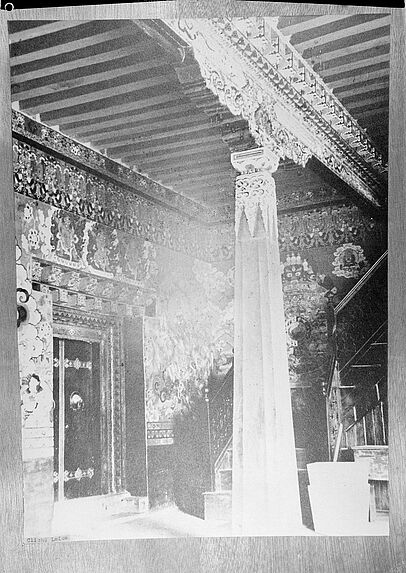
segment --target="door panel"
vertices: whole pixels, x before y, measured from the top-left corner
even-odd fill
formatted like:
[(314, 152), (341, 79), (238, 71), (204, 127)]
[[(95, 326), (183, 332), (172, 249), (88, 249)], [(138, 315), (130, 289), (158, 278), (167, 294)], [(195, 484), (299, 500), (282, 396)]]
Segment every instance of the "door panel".
[[(58, 464), (58, 476), (63, 472), (63, 481), (64, 497), (69, 499), (100, 494), (101, 477), (100, 450), (100, 349), (99, 344), (80, 340), (61, 339), (53, 345), (58, 357), (54, 362), (59, 367), (54, 369), (58, 376), (58, 387), (63, 384), (63, 397), (59, 389), (55, 417), (55, 427), (62, 426), (60, 420), (63, 416), (63, 440), (59, 439), (60, 434), (57, 430), (54, 436), (59, 438), (55, 445), (55, 459), (62, 446), (64, 453)], [(62, 483), (59, 479), (59, 488)]]

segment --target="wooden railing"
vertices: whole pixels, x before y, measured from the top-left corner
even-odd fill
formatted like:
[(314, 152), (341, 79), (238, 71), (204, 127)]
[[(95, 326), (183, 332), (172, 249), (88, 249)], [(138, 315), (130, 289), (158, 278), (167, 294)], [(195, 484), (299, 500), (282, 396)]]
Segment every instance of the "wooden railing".
[[(336, 307), (330, 306), (328, 312), (328, 329), (330, 352), (330, 367), (325, 389), (326, 399), (336, 401), (338, 391), (340, 416), (344, 431), (343, 447), (363, 445), (380, 445), (387, 444), (387, 308), (387, 250), (348, 293)], [(334, 397), (330, 396), (334, 377), (336, 389)]]
[(209, 387), (206, 396), (208, 420), (208, 426), (209, 430), (208, 434), (210, 458), (212, 488), (214, 488), (214, 471), (215, 465), (227, 446), (232, 435), (233, 421), (233, 387), (234, 369), (232, 364), (222, 383), (218, 389)]
[[(371, 285), (372, 279), (378, 271), (385, 270), (385, 266), (387, 262), (388, 251), (385, 251), (368, 271), (361, 278), (356, 284), (335, 307), (330, 303), (327, 311), (328, 321), (328, 333), (330, 352), (330, 365), (325, 386), (325, 393), (327, 397), (330, 395), (332, 380), (337, 362), (341, 362), (339, 366), (340, 371), (346, 367), (354, 356), (360, 350), (360, 346), (352, 351), (351, 357), (343, 362), (338, 346), (340, 345), (339, 336), (336, 335), (339, 330), (339, 321), (344, 312), (349, 309), (350, 304), (355, 298), (358, 293), (364, 294), (366, 288)], [(367, 338), (360, 344), (363, 345), (375, 333), (373, 328)], [(381, 320), (377, 319), (376, 329), (384, 322), (385, 318)], [(387, 314), (385, 302), (384, 309), (384, 314)], [(353, 323), (353, 316), (348, 323)]]

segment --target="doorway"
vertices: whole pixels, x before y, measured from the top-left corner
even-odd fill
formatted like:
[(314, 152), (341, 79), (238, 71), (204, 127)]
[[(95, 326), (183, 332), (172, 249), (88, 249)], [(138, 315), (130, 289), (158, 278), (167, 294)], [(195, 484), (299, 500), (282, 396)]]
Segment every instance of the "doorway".
[(55, 500), (71, 499), (92, 496), (101, 494), (101, 363), (100, 343), (95, 341), (54, 337), (53, 350), (54, 448), (54, 484)]

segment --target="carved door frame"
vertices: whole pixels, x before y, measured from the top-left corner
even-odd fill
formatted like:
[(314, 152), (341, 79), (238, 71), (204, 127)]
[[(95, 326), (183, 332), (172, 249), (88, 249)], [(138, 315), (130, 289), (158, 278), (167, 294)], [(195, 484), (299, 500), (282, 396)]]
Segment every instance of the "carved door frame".
[(123, 491), (124, 475), (123, 476), (125, 445), (123, 438), (124, 434), (124, 391), (123, 387), (121, 325), (120, 321), (117, 317), (113, 317), (91, 314), (85, 311), (80, 311), (66, 308), (53, 304), (53, 337), (90, 342), (96, 342), (100, 344), (100, 409), (101, 431), (100, 441), (101, 447), (101, 494), (115, 493)]

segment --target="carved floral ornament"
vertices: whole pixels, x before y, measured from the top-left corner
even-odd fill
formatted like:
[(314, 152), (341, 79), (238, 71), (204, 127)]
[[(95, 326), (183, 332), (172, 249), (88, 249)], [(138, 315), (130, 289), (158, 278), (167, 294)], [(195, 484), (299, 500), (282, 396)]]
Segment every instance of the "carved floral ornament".
[(275, 183), (272, 173), (276, 171), (279, 161), (279, 157), (269, 148), (258, 148), (241, 152), (233, 153), (231, 157), (231, 161), (234, 168), (242, 174), (236, 178), (235, 219), (235, 226), (236, 234), (238, 234), (242, 213), (244, 212), (248, 225), (251, 236), (254, 236), (258, 213), (258, 210), (261, 213), (263, 222), (268, 233), (270, 232), (270, 223), (273, 212), (276, 214), (276, 206)]
[[(259, 36), (259, 45), (252, 33), (252, 19), (233, 19), (170, 20), (166, 23), (185, 41), (191, 46), (207, 86), (234, 115), (239, 115), (248, 121), (250, 131), (258, 145), (270, 147), (282, 157), (287, 157), (304, 167), (313, 154), (331, 170), (376, 206), (380, 205), (375, 193), (383, 186), (378, 174), (386, 169), (367, 137), (338, 101), (292, 46), (281, 35), (272, 19), (267, 19), (267, 29), (277, 36), (272, 44), (267, 38)], [(280, 65), (279, 46), (283, 43), (292, 55), (292, 64), (287, 65), (293, 68), (293, 52), (299, 58), (303, 73), (310, 82), (310, 88), (303, 79), (298, 82), (303, 88), (293, 88)], [(267, 45), (262, 45), (261, 40), (267, 40)], [(320, 92), (316, 94), (316, 83)], [(282, 89), (286, 83), (288, 90)]]

